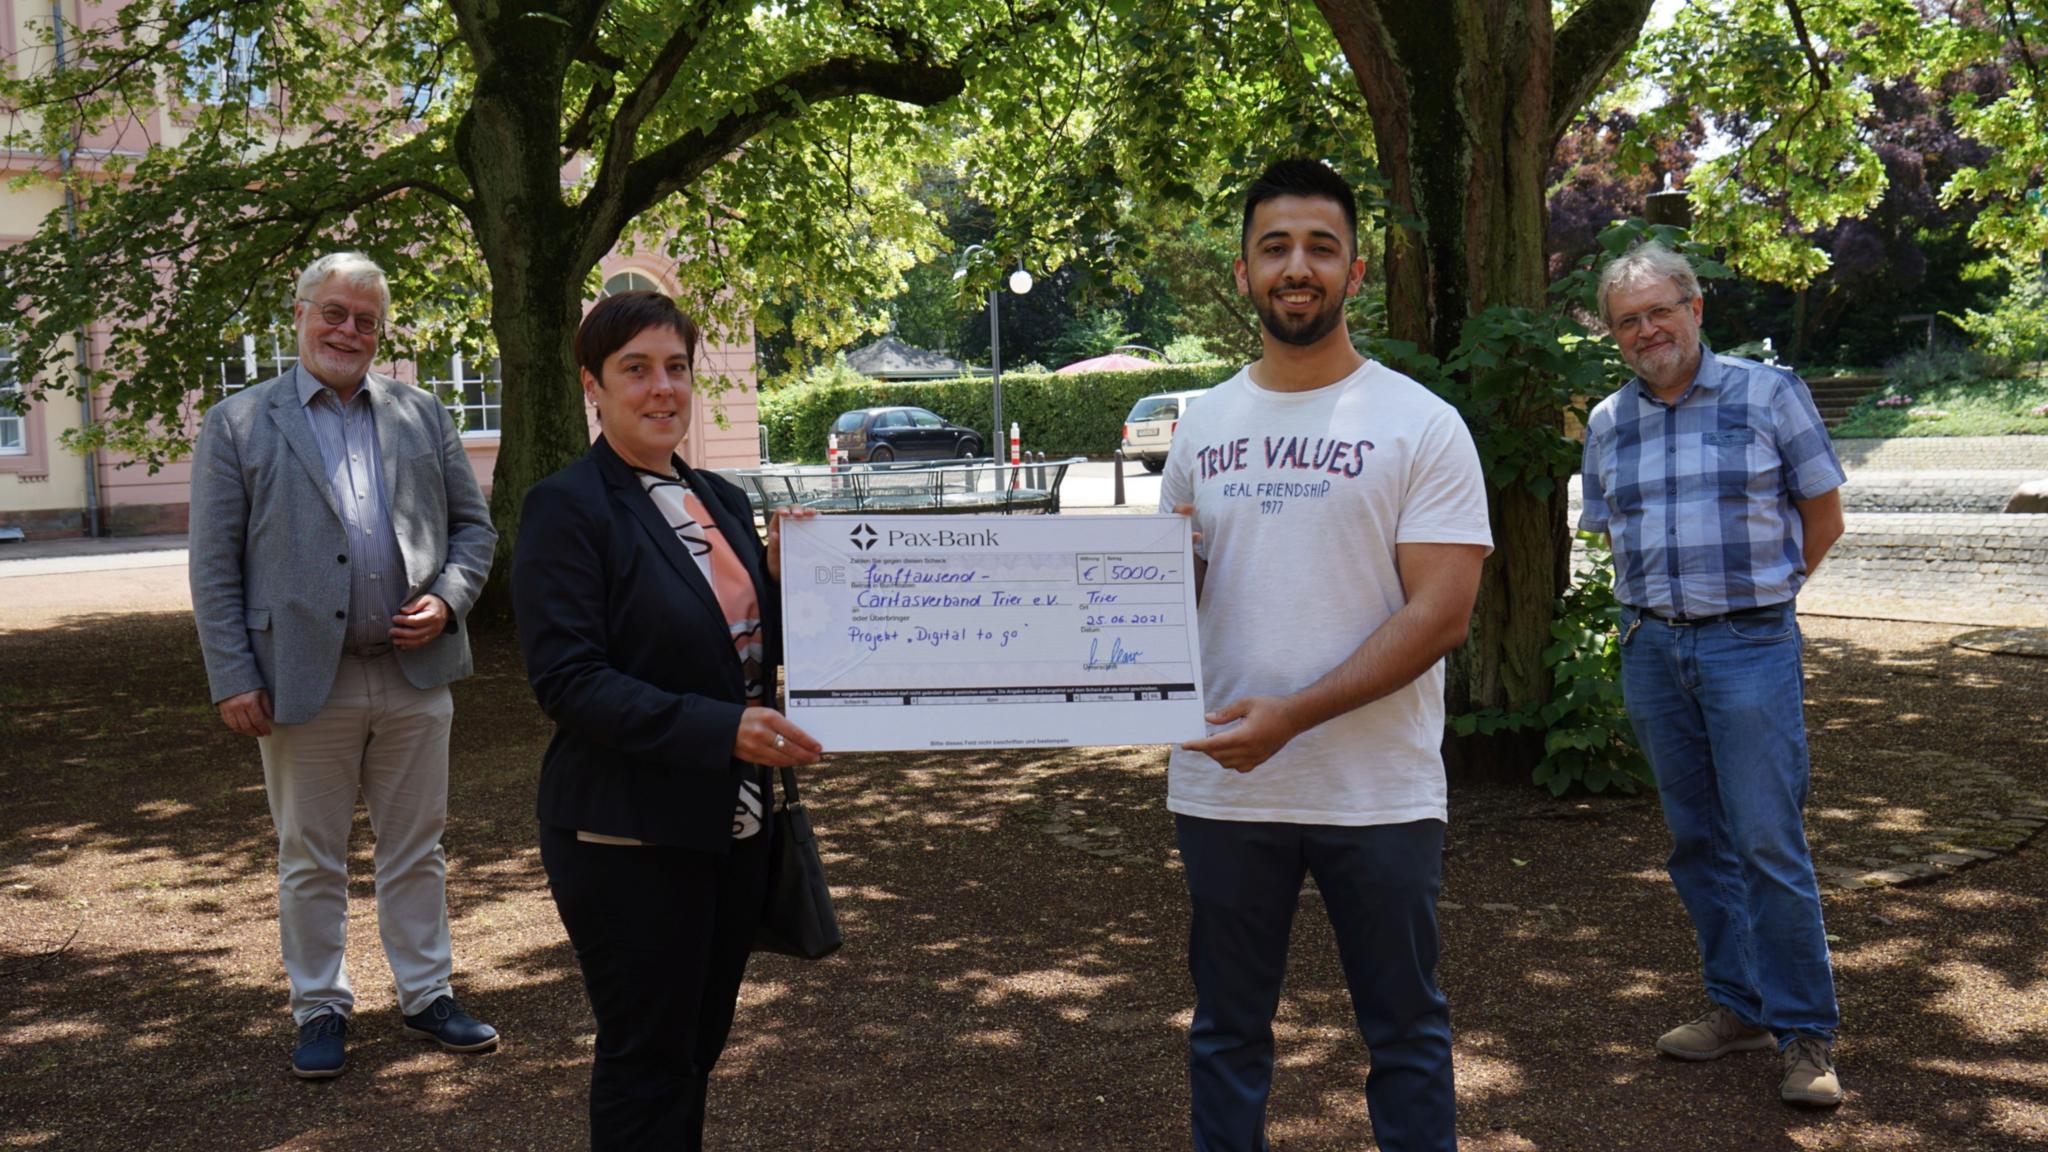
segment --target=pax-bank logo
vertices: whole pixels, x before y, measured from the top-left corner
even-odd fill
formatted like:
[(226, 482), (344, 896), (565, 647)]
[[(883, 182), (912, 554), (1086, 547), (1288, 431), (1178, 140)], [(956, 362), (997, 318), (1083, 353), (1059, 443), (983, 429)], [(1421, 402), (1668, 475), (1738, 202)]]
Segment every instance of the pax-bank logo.
[(878, 535), (869, 524), (862, 522), (849, 532), (849, 539), (855, 548), (864, 552), (870, 549), (877, 543)]

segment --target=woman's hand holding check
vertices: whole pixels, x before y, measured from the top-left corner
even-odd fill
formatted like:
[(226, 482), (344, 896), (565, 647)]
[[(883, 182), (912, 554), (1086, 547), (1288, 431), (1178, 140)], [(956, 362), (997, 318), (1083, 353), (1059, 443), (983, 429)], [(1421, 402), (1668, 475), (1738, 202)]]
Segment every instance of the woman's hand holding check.
[(812, 737), (773, 708), (753, 706), (745, 708), (732, 753), (737, 759), (769, 767), (800, 766), (816, 763), (823, 749)]

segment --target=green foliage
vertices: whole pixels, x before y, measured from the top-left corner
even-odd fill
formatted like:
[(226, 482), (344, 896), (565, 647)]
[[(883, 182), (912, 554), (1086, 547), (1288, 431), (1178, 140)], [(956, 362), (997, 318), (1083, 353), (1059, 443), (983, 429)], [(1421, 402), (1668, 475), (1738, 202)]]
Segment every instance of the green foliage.
[[(1689, 256), (1701, 278), (1725, 277), (1727, 270), (1707, 257), (1704, 247), (1688, 240), (1682, 230), (1630, 220), (1611, 225), (1599, 235), (1599, 249), (1550, 286), (1548, 306), (1540, 309), (1494, 305), (1468, 318), (1451, 353), (1439, 361), (1410, 342), (1374, 337), (1360, 341), (1365, 352), (1431, 388), (1457, 408), (1471, 432), (1490, 488), (1522, 487), (1546, 501), (1579, 464), (1580, 446), (1563, 435), (1559, 415), (1570, 414), (1583, 426), (1591, 406), (1628, 378), (1611, 341), (1594, 335), (1586, 326), (1594, 309), (1599, 268), (1635, 244), (1651, 237)], [(1369, 319), (1368, 331), (1383, 330)]]
[(1138, 334), (1130, 331), (1124, 315), (1114, 307), (1101, 306), (1085, 310), (1066, 326), (1046, 351), (1056, 366), (1110, 353), (1118, 345), (1133, 342)]
[(1890, 395), (1918, 396), (1939, 385), (1968, 383), (2002, 374), (1988, 357), (1972, 348), (1937, 343), (1930, 347), (1924, 346), (1894, 358), (1884, 365), (1883, 370)]
[(763, 393), (786, 388), (811, 388), (815, 389), (856, 388), (871, 386), (879, 383), (848, 366), (846, 354), (835, 354), (830, 360), (814, 365), (792, 379), (787, 377), (771, 386), (764, 386)]
[(1208, 348), (1200, 336), (1193, 334), (1187, 334), (1175, 338), (1162, 349), (1169, 364), (1190, 364), (1219, 359)]
[(1988, 311), (1969, 311), (1951, 318), (1972, 338), (1974, 347), (1995, 362), (2017, 373), (2032, 364), (2038, 376), (2042, 361), (2048, 360), (2048, 276), (2019, 275), (2015, 277), (2011, 289)]
[(1832, 433), (1837, 439), (1935, 436), (2048, 435), (2048, 380), (2037, 376), (2025, 379), (1977, 380), (1936, 384), (1910, 394), (1912, 403), (1893, 407), (1879, 407), (1884, 397), (1876, 394), (1859, 401)]
[[(1137, 399), (1155, 393), (1212, 387), (1237, 371), (1236, 365), (1212, 362), (1139, 371), (1061, 375), (1006, 372), (1003, 379), (1005, 420), (1020, 424), (1023, 450), (1052, 456), (1107, 455), (1118, 447), (1123, 419)], [(906, 404), (926, 408), (954, 422), (975, 428), (989, 447), (999, 443), (991, 427), (991, 382), (986, 378), (888, 383), (859, 379), (808, 381), (761, 396), (760, 421), (768, 431), (770, 457), (779, 462), (823, 462), (830, 425), (844, 410)]]
[[(760, 300), (800, 284), (807, 304), (787, 321), (812, 343), (840, 344), (879, 322), (865, 302), (888, 297), (940, 241), (932, 215), (906, 191), (908, 172), (967, 147), (1006, 151), (987, 126), (1044, 74), (1064, 75), (1103, 31), (1073, 24), (1067, 6), (988, 0), (934, 0), (869, 7), (729, 4), (718, 0), (563, 0), (544, 11), (459, 0), (367, 0), (342, 14), (310, 0), (224, 6), (216, 0), (129, 0), (85, 28), (66, 28), (71, 67), (55, 72), (47, 47), (31, 44), (0, 75), (0, 146), (41, 169), (29, 181), (60, 182), (58, 156), (83, 138), (78, 235), (54, 212), (30, 240), (0, 250), (0, 279), (11, 296), (0, 326), (31, 390), (76, 387), (63, 365), (73, 329), (103, 325), (112, 335), (91, 383), (111, 388), (106, 424), (83, 438), (118, 445), (156, 466), (179, 457), (210, 394), (193, 394), (226, 339), (288, 312), (294, 272), (323, 250), (360, 248), (391, 271), (398, 346), (494, 348), (504, 359), (505, 440), (499, 463), (538, 460), (541, 472), (582, 448), (583, 424), (558, 396), (579, 304), (594, 296), (597, 263), (615, 246), (657, 253), (691, 309), (713, 333), (745, 333)], [(970, 72), (990, 101), (960, 97)], [(244, 65), (248, 81), (216, 82)]]
[(1695, 166), (1686, 180), (1698, 238), (1725, 247), (1731, 264), (1749, 277), (1802, 288), (1828, 267), (1829, 259), (1807, 233), (1870, 209), (1884, 193), (1886, 175), (1874, 142), (1862, 129), (1871, 112), (1873, 83), (1911, 73), (1926, 49), (1920, 10), (1900, 0), (1847, 0), (1831, 5), (1788, 5), (1775, 0), (1731, 0), (1683, 6), (1667, 28), (1642, 39), (1633, 71), (1664, 97), (1663, 103), (1639, 122), (1642, 140), (1674, 136), (1696, 117), (1703, 118), (1730, 147)]
[(1980, 202), (1984, 208), (1972, 225), (1971, 238), (1983, 247), (2029, 263), (2048, 250), (2048, 198), (2044, 198), (2043, 181), (2048, 169), (2048, 61), (2043, 60), (2041, 47), (2048, 38), (2048, 0), (2011, 0), (1999, 6), (1988, 5), (1930, 25), (1931, 65), (1975, 76), (1993, 75), (2004, 81), (2002, 88), (1973, 85), (1958, 93), (1950, 104), (1961, 131), (1986, 147), (1983, 162), (1957, 172), (1941, 192), (1945, 204), (1967, 199)]
[(1626, 716), (1621, 689), (1620, 629), (1625, 610), (1612, 594), (1613, 562), (1601, 536), (1581, 533), (1588, 563), (1566, 595), (1556, 603), (1550, 630), (1553, 641), (1544, 651), (1542, 659), (1554, 678), (1550, 701), (1512, 713), (1493, 708), (1450, 718), (1449, 727), (1460, 736), (1535, 729), (1544, 732), (1544, 754), (1531, 773), (1533, 782), (1560, 796), (1577, 784), (1596, 794), (1612, 787), (1628, 793), (1655, 783)]

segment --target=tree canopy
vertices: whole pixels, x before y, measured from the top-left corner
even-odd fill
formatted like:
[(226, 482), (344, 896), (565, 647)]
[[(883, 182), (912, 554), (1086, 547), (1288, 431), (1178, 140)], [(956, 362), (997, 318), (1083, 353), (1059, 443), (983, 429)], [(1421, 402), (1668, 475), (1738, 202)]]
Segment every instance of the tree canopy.
[(184, 450), (181, 411), (224, 336), (270, 324), (288, 311), (291, 272), (318, 250), (346, 247), (368, 251), (391, 271), (402, 341), (458, 342), (506, 353), (507, 407), (521, 388), (563, 386), (555, 364), (514, 364), (523, 341), (490, 315), (491, 299), (552, 289), (559, 305), (516, 322), (559, 324), (595, 287), (587, 277), (614, 244), (650, 246), (678, 256), (683, 295), (718, 328), (742, 333), (761, 294), (802, 282), (818, 303), (800, 318), (809, 335), (848, 331), (938, 237), (936, 221), (904, 190), (911, 163), (946, 155), (958, 131), (934, 129), (916, 110), (954, 100), (972, 77), (1000, 97), (1003, 69), (1027, 33), (1043, 53), (1063, 50), (1056, 8), (981, 1), (765, 6), (718, 1), (594, 0), (488, 5), (469, 0), (373, 0), (346, 15), (304, 0), (248, 4), (209, 0), (135, 0), (97, 26), (65, 29), (70, 67), (54, 69), (49, 30), (0, 84), (8, 147), (41, 158), (52, 181), (67, 151), (80, 161), (67, 180), (81, 207), (75, 237), (55, 213), (32, 240), (0, 253), (0, 280), (23, 305), (3, 322), (27, 380), (64, 352), (69, 331), (102, 318), (118, 322), (96, 380), (113, 388), (105, 435), (154, 463)]

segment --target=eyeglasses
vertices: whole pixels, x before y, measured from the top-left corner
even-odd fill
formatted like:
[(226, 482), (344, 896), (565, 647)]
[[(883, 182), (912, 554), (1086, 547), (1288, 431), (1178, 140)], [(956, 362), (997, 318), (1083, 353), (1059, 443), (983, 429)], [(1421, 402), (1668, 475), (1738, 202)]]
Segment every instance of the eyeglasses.
[(352, 319), (354, 331), (365, 336), (376, 336), (381, 332), (384, 323), (381, 317), (370, 313), (352, 313), (346, 307), (335, 303), (321, 304), (306, 298), (298, 298), (300, 302), (317, 310), (322, 320), (330, 326), (339, 326)]
[(1618, 335), (1634, 335), (1646, 321), (1663, 330), (1690, 301), (1682, 299), (1674, 302), (1616, 318), (1610, 328)]

